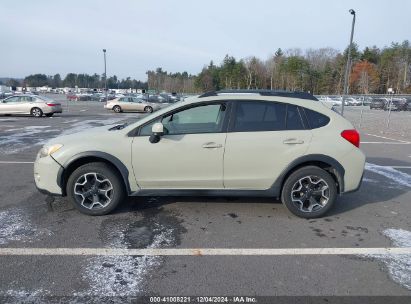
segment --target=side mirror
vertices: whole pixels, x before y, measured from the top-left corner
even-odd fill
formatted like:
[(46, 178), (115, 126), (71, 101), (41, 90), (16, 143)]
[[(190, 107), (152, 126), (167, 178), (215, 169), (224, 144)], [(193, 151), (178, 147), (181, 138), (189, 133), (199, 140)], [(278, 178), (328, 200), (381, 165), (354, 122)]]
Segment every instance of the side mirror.
[(157, 143), (160, 141), (161, 137), (164, 133), (164, 127), (162, 123), (155, 123), (152, 127), (152, 134), (149, 139), (151, 143)]

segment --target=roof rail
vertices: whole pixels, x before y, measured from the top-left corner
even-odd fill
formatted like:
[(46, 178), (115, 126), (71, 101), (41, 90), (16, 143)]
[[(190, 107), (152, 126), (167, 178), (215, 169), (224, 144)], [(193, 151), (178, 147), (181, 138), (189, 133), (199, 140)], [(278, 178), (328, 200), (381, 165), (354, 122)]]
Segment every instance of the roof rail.
[(213, 91), (207, 92), (199, 96), (199, 98), (214, 96), (218, 96), (220, 94), (259, 94), (262, 96), (274, 96), (285, 97), (305, 99), (318, 101), (318, 99), (310, 93), (294, 91), (271, 90), (255, 90), (243, 89), (235, 90), (229, 89), (231, 90), (225, 90)]

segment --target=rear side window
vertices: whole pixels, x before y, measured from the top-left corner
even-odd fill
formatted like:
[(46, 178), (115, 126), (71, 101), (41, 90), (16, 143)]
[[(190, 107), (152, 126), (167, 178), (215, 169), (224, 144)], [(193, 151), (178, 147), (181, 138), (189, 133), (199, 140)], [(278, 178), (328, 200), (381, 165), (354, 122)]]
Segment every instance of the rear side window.
[(319, 128), (324, 126), (328, 124), (330, 120), (331, 119), (327, 116), (319, 113), (315, 111), (304, 108), (304, 111), (306, 115), (308, 122), (309, 125), (311, 129)]
[(302, 123), (301, 117), (297, 108), (297, 106), (293, 105), (287, 105), (287, 110), (286, 125), (286, 129), (289, 130), (301, 130), (305, 129)]
[(284, 130), (285, 128), (286, 104), (264, 102), (242, 101), (237, 103), (235, 118), (233, 129), (234, 132), (242, 132), (265, 131), (271, 131)]

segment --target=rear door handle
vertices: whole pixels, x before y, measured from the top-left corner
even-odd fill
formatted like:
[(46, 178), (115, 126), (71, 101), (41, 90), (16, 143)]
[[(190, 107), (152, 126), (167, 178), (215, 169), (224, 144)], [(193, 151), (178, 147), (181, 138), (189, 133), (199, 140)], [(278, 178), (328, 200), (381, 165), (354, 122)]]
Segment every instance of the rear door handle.
[(305, 141), (294, 138), (289, 138), (287, 139), (286, 139), (282, 142), (285, 144), (303, 144), (304, 142)]
[(221, 148), (222, 146), (222, 144), (218, 144), (214, 142), (208, 142), (204, 144), (203, 143), (202, 147), (208, 149), (217, 148)]

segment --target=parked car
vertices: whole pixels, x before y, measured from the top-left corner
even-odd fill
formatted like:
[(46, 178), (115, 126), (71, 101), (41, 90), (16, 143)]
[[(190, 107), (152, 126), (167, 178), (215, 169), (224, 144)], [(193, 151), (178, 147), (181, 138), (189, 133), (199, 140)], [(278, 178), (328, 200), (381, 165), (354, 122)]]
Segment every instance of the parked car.
[(411, 111), (411, 98), (406, 98), (406, 103), (404, 107), (404, 110), (407, 111)]
[(151, 113), (157, 110), (161, 107), (157, 104), (150, 103), (134, 97), (120, 97), (107, 102), (104, 108), (108, 110), (112, 110), (117, 113), (124, 112), (142, 112)]
[(388, 111), (391, 107), (391, 111), (400, 111), (405, 110), (406, 106), (406, 100), (404, 99), (398, 98), (396, 99), (388, 100), (385, 104), (384, 110)]
[(60, 103), (58, 103), (51, 99), (43, 96), (23, 94), (21, 95), (8, 97), (0, 102), (0, 114), (5, 114), (9, 115), (14, 114), (29, 114), (35, 117), (40, 117), (44, 115), (48, 117), (52, 116), (56, 113), (62, 113), (62, 108)]
[(361, 102), (356, 99), (352, 97), (348, 97), (346, 98), (345, 99), (345, 105), (350, 106), (357, 106), (361, 105)]
[(162, 97), (164, 96), (158, 95), (145, 95), (143, 99), (144, 101), (152, 103), (162, 103), (166, 102), (166, 98)]
[(90, 96), (90, 100), (93, 101), (100, 101), (100, 100), (102, 96), (102, 94), (100, 93), (94, 93)]
[(99, 101), (102, 102), (106, 102), (112, 100), (116, 98), (115, 95), (111, 94), (109, 94), (107, 95), (107, 99), (106, 101), (106, 97), (104, 93), (101, 96)]
[(384, 109), (385, 107), (386, 100), (382, 98), (373, 98), (369, 106), (371, 110), (372, 109)]
[(170, 94), (160, 94), (160, 96), (164, 98), (164, 101), (162, 102), (169, 103), (174, 103), (180, 100), (178, 97), (178, 96)]
[(67, 196), (77, 209), (88, 215), (102, 215), (110, 212), (129, 195), (138, 196), (185, 195), (266, 196), (280, 199), (292, 213), (303, 218), (315, 218), (326, 214), (333, 206), (339, 194), (355, 191), (360, 187), (365, 163), (365, 156), (359, 148), (360, 136), (348, 120), (326, 107), (311, 94), (262, 90), (227, 91), (211, 92), (174, 104), (133, 123), (102, 127), (78, 133), (54, 138), (40, 150), (34, 165), (34, 175), (36, 186), (44, 193)]
[(70, 101), (78, 101), (79, 99), (78, 95), (74, 93), (69, 93), (66, 95), (66, 99)]

